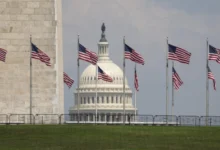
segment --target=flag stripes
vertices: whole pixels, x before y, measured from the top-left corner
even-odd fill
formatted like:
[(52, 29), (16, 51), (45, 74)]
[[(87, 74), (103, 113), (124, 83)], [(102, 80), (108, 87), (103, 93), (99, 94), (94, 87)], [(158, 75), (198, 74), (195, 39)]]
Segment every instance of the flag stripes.
[(51, 66), (50, 59), (50, 58), (47, 54), (40, 50), (37, 46), (32, 43), (31, 42), (32, 48), (31, 56), (33, 59), (37, 59), (44, 63), (48, 66)]
[(93, 64), (94, 65), (97, 63), (98, 59), (98, 57), (96, 53), (88, 50), (82, 45), (79, 43), (79, 51), (78, 58), (82, 60), (86, 61)]
[(134, 84), (136, 91), (140, 91), (139, 90), (138, 77), (137, 78), (136, 66), (135, 66), (134, 79)]
[(174, 46), (170, 44), (168, 44), (168, 59), (180, 62), (181, 63), (189, 64), (190, 62), (191, 53), (181, 48)]
[(172, 78), (174, 86), (174, 87), (177, 91), (183, 83), (181, 79), (178, 74), (174, 68), (173, 66), (172, 71)]
[(108, 75), (98, 66), (98, 79), (101, 79), (107, 82), (113, 82), (113, 79)]
[(211, 45), (209, 45), (209, 53), (208, 58), (209, 60), (213, 60), (220, 64), (220, 49), (218, 49), (214, 47)]
[(71, 87), (74, 82), (74, 80), (69, 77), (65, 72), (63, 72), (63, 76), (64, 82), (70, 89)]
[(4, 49), (0, 48), (0, 61), (1, 61), (5, 62), (7, 51)]
[(144, 65), (145, 61), (144, 63), (144, 58), (133, 49), (126, 44), (125, 45), (125, 51), (124, 56), (125, 54), (125, 59), (130, 59), (130, 60), (140, 64)]
[(208, 67), (208, 79), (214, 80), (213, 81), (213, 87), (215, 91), (216, 89), (216, 82), (214, 76), (209, 67), (210, 66), (206, 66)]

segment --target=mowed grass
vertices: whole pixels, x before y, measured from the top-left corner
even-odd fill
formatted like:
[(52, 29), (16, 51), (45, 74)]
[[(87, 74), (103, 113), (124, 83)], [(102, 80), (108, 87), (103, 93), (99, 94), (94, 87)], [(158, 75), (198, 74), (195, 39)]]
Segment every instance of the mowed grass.
[(2, 125), (0, 128), (0, 150), (12, 150), (16, 149), (23, 150), (70, 150), (138, 150), (189, 150), (220, 150), (220, 127), (183, 127), (149, 126), (128, 126), (88, 125), (20, 125), (8, 126)]

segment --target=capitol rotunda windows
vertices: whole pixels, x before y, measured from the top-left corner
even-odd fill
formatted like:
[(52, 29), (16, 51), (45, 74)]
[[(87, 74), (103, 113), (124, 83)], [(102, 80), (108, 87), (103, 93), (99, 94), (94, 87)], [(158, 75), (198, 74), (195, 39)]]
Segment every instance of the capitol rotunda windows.
[(109, 103), (109, 97), (107, 97), (107, 103)]
[(104, 103), (104, 97), (102, 97), (102, 103)]
[(92, 97), (92, 101), (93, 105), (95, 102), (94, 101), (94, 97)]
[(99, 97), (97, 97), (97, 103), (99, 103)]

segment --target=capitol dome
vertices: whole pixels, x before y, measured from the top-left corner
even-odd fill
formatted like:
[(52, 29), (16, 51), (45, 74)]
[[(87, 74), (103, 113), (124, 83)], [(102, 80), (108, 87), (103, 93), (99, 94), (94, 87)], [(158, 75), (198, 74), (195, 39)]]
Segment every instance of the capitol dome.
[[(107, 82), (102, 80), (98, 80), (98, 82), (97, 86), (103, 88), (117, 88), (121, 89), (123, 86), (123, 71), (114, 63), (109, 59), (108, 61), (99, 60), (97, 63), (99, 67), (103, 69), (107, 75), (108, 74), (111, 78), (112, 76), (113, 82)], [(83, 72), (80, 78), (80, 88), (94, 88), (96, 85), (96, 66), (91, 64), (83, 71)], [(129, 88), (127, 82), (127, 78), (125, 81), (126, 88)]]
[[(81, 114), (87, 114), (79, 119), (83, 120), (94, 121), (96, 115), (98, 121), (111, 121), (116, 120), (121, 121), (122, 119), (121, 115), (124, 113), (123, 104), (123, 95), (124, 97), (123, 88), (123, 72), (120, 67), (113, 62), (109, 57), (109, 45), (106, 39), (105, 34), (105, 27), (103, 23), (102, 28), (102, 33), (101, 38), (98, 44), (98, 60), (97, 65), (107, 74), (113, 79), (113, 82), (108, 82), (101, 80), (96, 81), (97, 70), (96, 65), (91, 64), (85, 69), (80, 77), (79, 88), (74, 92), (75, 96), (75, 105), (69, 109), (69, 114), (75, 114), (79, 112)], [(132, 100), (132, 92), (129, 86), (126, 77), (125, 80), (125, 114), (135, 114), (136, 109), (133, 107)], [(95, 100), (97, 95), (97, 101)], [(79, 94), (79, 99), (77, 98)], [(79, 105), (77, 104), (79, 100)]]

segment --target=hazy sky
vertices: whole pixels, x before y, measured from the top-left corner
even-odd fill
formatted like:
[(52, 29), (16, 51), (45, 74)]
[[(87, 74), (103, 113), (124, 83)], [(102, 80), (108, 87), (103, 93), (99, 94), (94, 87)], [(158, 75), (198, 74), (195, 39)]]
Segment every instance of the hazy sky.
[[(137, 69), (139, 81), (140, 89), (137, 95), (137, 106), (140, 114), (146, 114), (161, 115), (166, 113), (166, 72), (165, 63), (166, 37), (169, 37), (169, 43), (185, 49), (192, 53), (190, 65), (175, 63), (175, 68), (184, 83), (179, 90), (174, 92), (175, 98), (174, 114), (179, 115), (205, 115), (206, 93), (206, 39), (208, 36), (210, 44), (220, 48), (220, 0), (138, 0), (63, 0), (63, 26), (64, 60), (64, 71), (68, 73), (76, 82), (70, 90), (65, 85), (65, 112), (67, 113), (69, 108), (74, 103), (73, 92), (77, 85), (77, 66), (76, 62), (77, 56), (77, 34), (79, 34), (81, 43), (91, 50), (97, 52), (98, 48), (97, 44), (100, 39), (102, 22), (106, 23), (106, 36), (110, 46), (110, 56), (113, 61), (122, 68), (123, 48), (123, 36), (126, 36), (126, 43), (142, 54), (146, 62), (145, 66), (139, 65)], [(220, 65), (213, 61), (210, 61), (209, 65), (217, 81), (217, 91), (213, 90), (212, 81), (209, 81), (210, 95), (210, 115), (220, 115)], [(133, 68), (134, 64), (130, 61), (126, 61), (126, 75), (128, 79), (130, 87), (133, 91)], [(171, 60), (169, 63), (169, 82), (170, 96), (169, 115), (171, 112)], [(81, 61), (81, 73), (89, 64)]]

